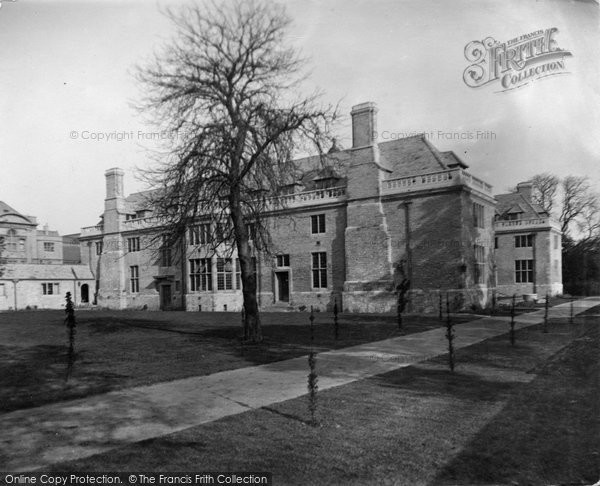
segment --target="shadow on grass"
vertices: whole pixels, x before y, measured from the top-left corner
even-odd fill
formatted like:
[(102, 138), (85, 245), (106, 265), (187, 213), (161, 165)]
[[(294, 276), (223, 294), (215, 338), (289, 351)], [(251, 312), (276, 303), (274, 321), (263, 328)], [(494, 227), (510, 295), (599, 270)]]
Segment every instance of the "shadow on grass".
[(437, 365), (425, 364), (412, 366), (377, 376), (371, 379), (383, 387), (397, 389), (400, 394), (405, 389), (426, 396), (438, 395), (443, 396), (451, 395), (462, 400), (485, 401), (497, 401), (520, 385), (510, 382), (485, 379), (476, 375), (462, 372), (458, 370), (454, 372)]
[[(38, 345), (26, 348), (6, 346), (0, 346), (0, 412), (7, 412), (19, 409), (33, 407), (48, 403), (50, 397), (59, 396), (61, 400), (73, 399), (87, 396), (91, 393), (101, 393), (110, 390), (122, 378), (119, 374), (86, 372), (79, 370), (78, 362), (74, 363), (78, 373), (76, 379), (72, 379), (67, 383), (65, 379), (67, 367), (67, 346)], [(82, 357), (76, 354), (77, 361)]]
[(439, 473), (433, 484), (593, 484), (600, 474), (600, 403), (598, 399), (600, 376), (599, 331), (597, 325), (587, 326), (585, 336), (578, 337), (570, 345), (559, 352), (540, 370), (540, 374), (507, 404), (500, 413), (468, 444), (466, 448)]

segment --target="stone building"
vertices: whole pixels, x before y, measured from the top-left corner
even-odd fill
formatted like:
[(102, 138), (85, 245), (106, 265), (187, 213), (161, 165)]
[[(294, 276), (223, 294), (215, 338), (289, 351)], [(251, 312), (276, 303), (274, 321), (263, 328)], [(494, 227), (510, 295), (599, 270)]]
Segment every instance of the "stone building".
[[(256, 254), (260, 307), (264, 310), (317, 308), (330, 310), (335, 301), (347, 311), (368, 312), (388, 311), (395, 308), (398, 284), (410, 280), (409, 311), (437, 310), (440, 295), (449, 296), (455, 308), (488, 305), (495, 278), (493, 257), (495, 201), (490, 185), (468, 173), (466, 164), (452, 152), (440, 152), (422, 135), (380, 143), (376, 140), (377, 108), (374, 103), (363, 103), (352, 108), (352, 147), (342, 151), (333, 146), (325, 164), (319, 156), (297, 160), (296, 165), (302, 175), (286, 187), (286, 207), (268, 219), (274, 244), (272, 255)], [(106, 171), (106, 195), (104, 212), (98, 225), (82, 229), (80, 238), (82, 259), (89, 267), (97, 283), (97, 305), (113, 308), (184, 309), (208, 311), (240, 311), (242, 304), (240, 280), (235, 254), (209, 252), (207, 244), (216, 229), (200, 222), (189, 230), (183, 248), (152, 248), (151, 241), (159, 226), (143, 192), (125, 196), (122, 170), (114, 168)]]
[(494, 196), (497, 201), (495, 227), (495, 261), (497, 272), (495, 285), (500, 296), (511, 296), (515, 294), (520, 298), (524, 295), (541, 298), (548, 294), (552, 296), (563, 292), (562, 275), (562, 249), (560, 224), (538, 205), (532, 202), (533, 183), (529, 182), (518, 183), (516, 192)]
[[(41, 230), (37, 229), (38, 224), (35, 217), (23, 215), (5, 203), (0, 201), (0, 310), (11, 310), (31, 308), (60, 308), (64, 306), (65, 292), (70, 291), (76, 304), (86, 304), (89, 300), (89, 294), (94, 282), (92, 275), (87, 266), (80, 264), (79, 243), (75, 244), (78, 235), (71, 235), (68, 252), (64, 251), (64, 238), (46, 226)], [(67, 260), (65, 253), (69, 255)]]

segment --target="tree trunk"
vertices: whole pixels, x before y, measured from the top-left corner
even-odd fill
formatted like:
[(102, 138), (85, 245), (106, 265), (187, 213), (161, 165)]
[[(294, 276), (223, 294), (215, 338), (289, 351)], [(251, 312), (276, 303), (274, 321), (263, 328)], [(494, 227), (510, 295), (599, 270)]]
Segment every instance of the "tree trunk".
[(262, 341), (262, 334), (257, 297), (257, 274), (253, 265), (251, 248), (249, 242), (249, 236), (243, 216), (238, 206), (236, 206), (236, 199), (234, 195), (231, 199), (230, 216), (233, 223), (237, 246), (238, 254), (241, 270), (241, 277), (243, 293), (244, 319), (244, 339), (253, 342), (258, 342)]

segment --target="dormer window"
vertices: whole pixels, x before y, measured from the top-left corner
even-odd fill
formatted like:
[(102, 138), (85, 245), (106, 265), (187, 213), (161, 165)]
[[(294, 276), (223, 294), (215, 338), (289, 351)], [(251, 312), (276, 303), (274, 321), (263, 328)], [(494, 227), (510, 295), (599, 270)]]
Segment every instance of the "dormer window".
[(325, 177), (327, 178), (323, 178), (315, 179), (315, 189), (325, 189), (334, 187), (338, 186), (339, 178), (335, 177)]

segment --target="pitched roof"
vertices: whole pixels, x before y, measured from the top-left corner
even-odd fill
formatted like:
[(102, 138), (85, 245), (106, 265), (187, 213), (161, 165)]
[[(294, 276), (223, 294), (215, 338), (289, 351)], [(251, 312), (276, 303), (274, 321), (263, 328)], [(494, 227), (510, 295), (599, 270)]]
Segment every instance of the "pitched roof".
[(386, 164), (393, 171), (387, 176), (390, 178), (402, 177), (412, 175), (416, 175), (444, 170), (448, 168), (444, 162), (444, 156), (432, 145), (427, 140), (423, 134), (390, 141), (379, 144), (380, 153)]
[(20, 213), (10, 206), (4, 202), (0, 200), (0, 221), (11, 222), (25, 224), (36, 225), (36, 223), (32, 222), (30, 218)]
[(93, 280), (94, 276), (87, 265), (64, 265), (42, 264), (6, 264), (4, 267), (4, 272), (0, 280), (11, 280), (15, 279), (24, 280)]
[(530, 202), (523, 194), (516, 192), (512, 193), (502, 194), (494, 196), (497, 201), (496, 212), (497, 214), (502, 215), (510, 213), (520, 213), (522, 219), (534, 218), (548, 214), (538, 205)]
[(157, 190), (148, 190), (130, 194), (125, 199), (126, 209), (133, 213), (137, 211), (142, 210), (151, 209), (150, 200), (153, 194), (157, 193)]

